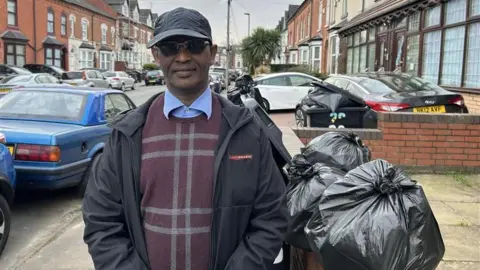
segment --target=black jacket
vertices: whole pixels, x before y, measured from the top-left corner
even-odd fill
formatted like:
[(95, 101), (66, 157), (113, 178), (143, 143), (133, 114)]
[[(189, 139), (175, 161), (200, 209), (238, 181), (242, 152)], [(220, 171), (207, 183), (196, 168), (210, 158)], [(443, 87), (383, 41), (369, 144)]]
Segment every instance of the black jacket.
[[(256, 122), (248, 109), (235, 106), (219, 95), (222, 106), (222, 123), (214, 164), (214, 206), (212, 222), (210, 270), (236, 269), (241, 270), (267, 269), (272, 265), (282, 245), (282, 237), (287, 227), (287, 216), (285, 196), (285, 186), (281, 174), (274, 161), (269, 140)], [(113, 131), (98, 162), (94, 162), (83, 203), (83, 214), (85, 225), (84, 240), (88, 247), (96, 269), (137, 270), (150, 269), (143, 232), (140, 205), (142, 195), (139, 188), (142, 130), (145, 123), (148, 110), (156, 95), (137, 109), (121, 115), (112, 125)], [(251, 159), (231, 160), (229, 155), (252, 155)]]

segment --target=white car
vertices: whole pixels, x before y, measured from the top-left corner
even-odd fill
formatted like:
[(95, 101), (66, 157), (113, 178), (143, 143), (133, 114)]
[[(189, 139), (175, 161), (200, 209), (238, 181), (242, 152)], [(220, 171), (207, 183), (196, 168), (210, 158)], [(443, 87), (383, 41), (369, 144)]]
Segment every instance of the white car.
[(312, 82), (321, 82), (322, 80), (312, 76), (303, 73), (291, 72), (286, 72), (282, 73), (277, 73), (265, 75), (254, 79), (261, 94), (264, 100), (265, 107), (268, 111), (273, 110), (295, 109), (296, 106), (301, 99), (307, 95), (309, 90), (313, 88), (311, 85)]
[(110, 83), (111, 88), (116, 89), (118, 89), (124, 91), (128, 88), (132, 89), (130, 90), (135, 90), (135, 80), (125, 72), (121, 71), (117, 71), (113, 72), (104, 72), (103, 74), (107, 79)]

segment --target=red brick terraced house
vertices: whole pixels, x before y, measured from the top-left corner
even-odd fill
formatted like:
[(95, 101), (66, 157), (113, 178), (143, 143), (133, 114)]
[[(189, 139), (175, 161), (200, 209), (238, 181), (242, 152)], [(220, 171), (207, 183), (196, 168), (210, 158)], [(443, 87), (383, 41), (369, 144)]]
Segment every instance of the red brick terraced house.
[[(121, 23), (122, 13), (117, 11), (114, 4), (110, 4), (111, 0), (0, 0), (0, 18), (0, 64), (9, 64), (20, 66), (27, 64), (44, 64), (56, 66), (68, 70), (78, 70), (84, 68), (99, 68), (113, 71), (115, 59), (122, 56), (121, 51), (123, 45), (121, 35), (118, 30)], [(135, 39), (133, 27), (131, 33), (133, 44), (137, 43), (146, 48), (145, 44), (151, 39), (153, 30), (151, 26), (153, 22), (148, 25), (144, 24), (137, 20), (140, 26)], [(152, 57), (144, 49), (140, 63), (151, 61)], [(152, 15), (149, 11), (144, 21), (148, 23), (152, 19)], [(127, 7), (126, 15), (129, 16), (129, 0), (124, 0)], [(146, 33), (141, 32), (140, 27)], [(122, 0), (112, 0), (118, 2)]]

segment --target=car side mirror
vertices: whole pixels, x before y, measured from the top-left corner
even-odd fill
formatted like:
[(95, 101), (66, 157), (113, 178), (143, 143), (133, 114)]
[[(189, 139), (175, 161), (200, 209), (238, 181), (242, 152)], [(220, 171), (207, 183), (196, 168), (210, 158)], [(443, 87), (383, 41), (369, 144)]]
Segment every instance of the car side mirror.
[(57, 83), (59, 84), (63, 84), (64, 83), (63, 80), (58, 80)]
[(108, 79), (104, 76), (103, 75), (103, 80), (107, 80)]
[(311, 94), (309, 93), (313, 92), (313, 88), (312, 88), (308, 90), (308, 94)]

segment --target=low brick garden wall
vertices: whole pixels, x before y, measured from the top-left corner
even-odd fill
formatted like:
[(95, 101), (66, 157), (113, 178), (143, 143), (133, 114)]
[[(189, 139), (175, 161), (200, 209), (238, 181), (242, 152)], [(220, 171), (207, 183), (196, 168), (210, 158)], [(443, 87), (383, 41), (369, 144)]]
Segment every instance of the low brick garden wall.
[(305, 128), (291, 127), (305, 145), (313, 138), (330, 131), (354, 132), (359, 135), (372, 152), (373, 158), (381, 158), (401, 167), (419, 172), (447, 172), (451, 171), (474, 172), (480, 172), (480, 115), (436, 114), (389, 113), (379, 113), (378, 118), (378, 129), (339, 129), (317, 128)]

